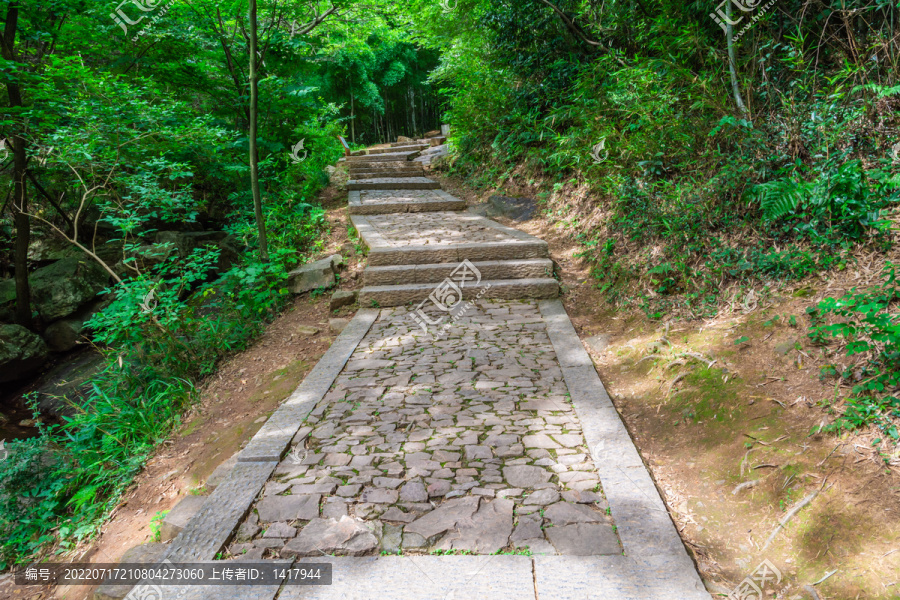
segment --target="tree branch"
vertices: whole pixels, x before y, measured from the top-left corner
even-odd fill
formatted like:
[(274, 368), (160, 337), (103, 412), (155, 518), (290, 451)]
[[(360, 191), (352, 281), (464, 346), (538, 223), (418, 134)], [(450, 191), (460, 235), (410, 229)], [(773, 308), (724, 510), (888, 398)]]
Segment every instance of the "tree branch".
[(547, 0), (539, 0), (539, 1), (552, 9), (560, 18), (564, 23), (569, 31), (591, 46), (602, 47), (601, 43), (588, 38), (578, 26), (559, 8)]
[(65, 221), (74, 234), (74, 225), (71, 219), (51, 196), (36, 179), (30, 170), (25, 174), (39, 192), (43, 195)]
[(319, 25), (329, 16), (337, 13), (338, 9), (333, 3), (330, 9), (324, 13), (320, 15), (317, 13), (312, 21), (304, 28), (296, 32), (299, 35), (304, 35), (312, 31)]

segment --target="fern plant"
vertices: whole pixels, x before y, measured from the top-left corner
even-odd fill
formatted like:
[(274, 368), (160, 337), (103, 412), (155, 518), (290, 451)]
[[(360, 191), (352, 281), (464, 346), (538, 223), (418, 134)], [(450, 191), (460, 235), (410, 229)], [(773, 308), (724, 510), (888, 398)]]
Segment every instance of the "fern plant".
[(787, 177), (756, 185), (753, 191), (760, 204), (765, 220), (772, 221), (796, 214), (804, 199), (810, 196), (810, 184), (802, 180), (798, 180)]

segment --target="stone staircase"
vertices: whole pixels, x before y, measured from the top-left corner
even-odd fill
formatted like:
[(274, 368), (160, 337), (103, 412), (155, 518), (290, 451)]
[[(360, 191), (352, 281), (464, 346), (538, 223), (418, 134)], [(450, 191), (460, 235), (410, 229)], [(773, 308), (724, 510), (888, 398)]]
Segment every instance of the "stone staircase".
[(422, 166), (411, 162), (427, 146), (401, 143), (386, 147), (372, 148), (344, 159), (349, 167), (348, 197), (351, 220), (368, 252), (368, 262), (359, 299), (361, 306), (397, 306), (437, 298), (450, 298), (455, 302), (476, 298), (513, 299), (558, 297), (559, 290), (546, 242), (522, 232), (466, 211), (465, 202), (441, 190), (438, 182), (426, 177)]

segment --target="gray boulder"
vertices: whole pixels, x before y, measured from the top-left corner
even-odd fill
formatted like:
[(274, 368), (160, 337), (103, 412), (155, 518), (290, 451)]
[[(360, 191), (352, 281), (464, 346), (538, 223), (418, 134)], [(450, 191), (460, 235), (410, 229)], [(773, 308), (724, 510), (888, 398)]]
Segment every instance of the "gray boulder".
[(490, 197), (487, 202), (472, 209), (472, 212), (487, 217), (506, 217), (516, 221), (526, 221), (532, 218), (537, 210), (537, 204), (533, 199), (518, 197), (518, 198), (495, 195)]
[(20, 325), (0, 325), (0, 382), (12, 381), (30, 375), (42, 366), (45, 362), (49, 353), (47, 346), (41, 338)]
[(43, 336), (49, 348), (55, 352), (65, 352), (75, 347), (80, 340), (82, 329), (83, 331), (84, 321), (77, 319), (61, 319), (48, 326), (44, 331)]
[(68, 357), (44, 373), (36, 383), (37, 400), (40, 411), (57, 416), (66, 416), (74, 413), (73, 405), (80, 406), (90, 397), (92, 379), (106, 366), (107, 361), (103, 355), (87, 350)]
[(356, 302), (357, 298), (357, 292), (353, 291), (336, 291), (331, 298), (329, 307), (332, 312), (345, 306), (349, 306)]
[(161, 231), (156, 234), (156, 240), (157, 244), (171, 244), (182, 258), (187, 256), (195, 249), (207, 245), (216, 245), (228, 236), (227, 232), (217, 231), (191, 232), (172, 231)]
[(112, 268), (121, 278), (130, 277), (136, 274), (136, 268), (142, 271), (147, 270), (164, 262), (177, 252), (173, 246), (169, 244), (156, 243), (152, 244), (143, 244), (129, 252), (129, 259), (127, 263), (123, 260), (118, 260)]
[(287, 287), (293, 294), (301, 294), (316, 289), (333, 287), (336, 283), (335, 274), (344, 261), (340, 255), (334, 255), (304, 265), (288, 273)]
[(82, 306), (96, 297), (98, 293), (108, 286), (109, 274), (96, 262), (86, 258), (71, 257), (61, 260), (35, 271), (29, 278), (33, 303), (44, 320), (49, 322), (72, 315)]
[(83, 341), (86, 322), (104, 305), (104, 301), (99, 300), (91, 302), (80, 309), (74, 314), (69, 317), (54, 322), (44, 329), (43, 338), (52, 352), (67, 352)]

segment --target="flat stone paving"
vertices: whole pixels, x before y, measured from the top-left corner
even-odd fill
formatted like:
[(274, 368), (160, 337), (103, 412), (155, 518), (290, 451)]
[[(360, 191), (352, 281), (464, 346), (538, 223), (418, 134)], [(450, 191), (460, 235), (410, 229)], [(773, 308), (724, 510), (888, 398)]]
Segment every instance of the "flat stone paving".
[(331, 554), (356, 556), (386, 552), (421, 553), (437, 551), (462, 551), (484, 554), (528, 548), (534, 555), (618, 555), (622, 552), (590, 454), (568, 394), (561, 370), (536, 301), (477, 301), (451, 325), (446, 336), (436, 339), (421, 329), (405, 307), (383, 310), (326, 395), (309, 415), (289, 456), (278, 465), (228, 552), (255, 558), (283, 558)]

